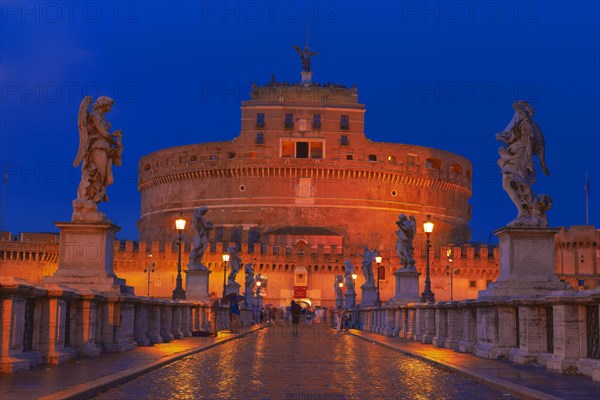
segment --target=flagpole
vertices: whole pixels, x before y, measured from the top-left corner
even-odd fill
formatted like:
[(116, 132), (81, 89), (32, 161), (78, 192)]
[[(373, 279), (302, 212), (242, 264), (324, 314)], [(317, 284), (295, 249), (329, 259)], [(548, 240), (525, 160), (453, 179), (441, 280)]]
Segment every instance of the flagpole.
[(9, 174), (5, 173), (3, 181), (3, 199), (2, 203), (1, 224), (1, 229), (0, 231), (4, 232), (5, 213), (6, 201), (6, 190), (8, 179), (8, 175)]
[(589, 225), (589, 185), (588, 174), (588, 170), (586, 170), (586, 181), (585, 185), (586, 205), (586, 225)]

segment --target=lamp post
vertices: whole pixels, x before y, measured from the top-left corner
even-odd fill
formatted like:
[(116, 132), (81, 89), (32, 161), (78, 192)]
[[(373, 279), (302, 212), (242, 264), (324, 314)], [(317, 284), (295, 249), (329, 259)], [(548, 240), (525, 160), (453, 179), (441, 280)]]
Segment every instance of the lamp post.
[(447, 250), (447, 254), (449, 265), (446, 266), (446, 275), (451, 277), (450, 278), (450, 287), (451, 291), (450, 296), (450, 301), (453, 301), (453, 275), (457, 274), (458, 273), (458, 269), (456, 269), (452, 268), (452, 264), (453, 260), (452, 255), (452, 249), (450, 248), (448, 249)]
[(230, 255), (225, 253), (225, 254), (222, 255), (222, 259), (224, 263), (223, 285), (223, 294), (222, 298), (225, 298), (226, 296), (226, 282), (227, 268), (227, 264), (229, 260), (230, 256)]
[(424, 231), (426, 235), (426, 270), (425, 285), (424, 290), (421, 295), (421, 301), (426, 302), (435, 302), (435, 296), (431, 289), (430, 270), (429, 252), (430, 244), (430, 236), (433, 230), (434, 224), (430, 219), (430, 215), (427, 215), (427, 220), (423, 223)]
[(151, 252), (148, 256), (149, 260), (147, 261), (147, 265), (144, 269), (144, 272), (147, 273), (147, 294), (148, 298), (150, 296), (150, 292), (151, 274), (155, 272), (154, 270), (155, 264), (152, 260), (152, 256)]
[(351, 276), (353, 280), (353, 294), (352, 307), (353, 309), (356, 308), (356, 286), (356, 280), (358, 276), (356, 273), (352, 273)]
[(179, 234), (178, 239), (178, 257), (177, 270), (176, 287), (173, 292), (172, 299), (177, 300), (185, 300), (186, 298), (185, 291), (182, 286), (181, 267), (181, 254), (182, 236), (182, 232), (184, 229), (186, 224), (186, 220), (180, 218), (175, 221), (177, 230)]
[(381, 256), (377, 256), (376, 255), (375, 260), (377, 264), (377, 288), (375, 304), (376, 307), (381, 307), (380, 288), (380, 265), (382, 261), (382, 257)]
[(338, 306), (342, 306), (343, 308), (343, 292), (342, 292), (344, 284), (343, 282), (339, 282), (338, 285), (338, 286), (340, 290), (340, 295), (338, 299)]

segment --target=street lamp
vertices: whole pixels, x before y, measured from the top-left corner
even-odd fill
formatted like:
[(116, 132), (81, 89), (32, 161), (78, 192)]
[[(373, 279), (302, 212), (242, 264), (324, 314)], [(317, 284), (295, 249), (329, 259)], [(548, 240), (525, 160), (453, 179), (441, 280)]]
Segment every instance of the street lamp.
[(144, 269), (144, 272), (147, 273), (147, 294), (148, 298), (150, 296), (150, 292), (151, 274), (155, 272), (154, 270), (155, 264), (152, 260), (152, 256), (151, 252), (148, 256), (149, 260), (147, 261), (147, 265)]
[(260, 295), (260, 291), (262, 283), (260, 275), (257, 276), (256, 285), (256, 293), (257, 303), (256, 303), (259, 308), (262, 308), (261, 304)]
[(431, 289), (430, 270), (429, 252), (430, 244), (430, 236), (432, 232), (434, 227), (434, 223), (430, 219), (430, 215), (427, 215), (427, 219), (423, 224), (424, 231), (426, 235), (426, 272), (425, 285), (424, 290), (421, 295), (421, 301), (426, 302), (428, 301), (433, 302), (435, 301), (435, 296)]
[(382, 257), (381, 256), (377, 256), (376, 255), (375, 260), (377, 264), (377, 290), (375, 304), (376, 307), (381, 307), (380, 288), (380, 265), (382, 261)]
[(222, 259), (224, 263), (223, 285), (223, 296), (221, 297), (225, 298), (226, 296), (226, 278), (227, 268), (227, 264), (230, 258), (230, 255), (226, 253), (222, 255)]
[(186, 298), (185, 291), (182, 286), (181, 267), (181, 255), (182, 235), (182, 231), (184, 230), (186, 223), (185, 219), (180, 218), (175, 221), (178, 234), (178, 259), (177, 270), (176, 287), (173, 293), (172, 298), (175, 300), (185, 300)]
[(453, 301), (453, 275), (458, 274), (459, 269), (456, 269), (452, 268), (452, 261), (453, 263), (452, 254), (452, 249), (450, 248), (448, 249), (447, 250), (447, 256), (449, 264), (449, 265), (446, 266), (446, 275), (451, 277), (450, 278), (450, 287), (451, 291), (450, 296), (450, 301)]

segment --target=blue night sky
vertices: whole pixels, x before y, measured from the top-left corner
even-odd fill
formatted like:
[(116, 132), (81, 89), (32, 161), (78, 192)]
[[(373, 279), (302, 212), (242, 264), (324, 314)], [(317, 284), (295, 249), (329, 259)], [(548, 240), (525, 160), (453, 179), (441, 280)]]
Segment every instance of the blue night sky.
[[(233, 139), (239, 133), (240, 101), (249, 97), (251, 83), (265, 84), (274, 73), (278, 81), (299, 82), (301, 65), (292, 45), (304, 46), (308, 3), (301, 1), (161, 1), (21, 2), (1, 0), (0, 5), (0, 165), (9, 182), (0, 195), (6, 191), (5, 229), (14, 233), (29, 231), (57, 231), (52, 222), (70, 220), (80, 172), (71, 166), (78, 147), (77, 112), (82, 96), (105, 94), (117, 100), (108, 118), (114, 129), (123, 129), (125, 150), (122, 168), (115, 168), (116, 182), (108, 190), (110, 201), (99, 208), (122, 229), (119, 239), (136, 239), (140, 205), (137, 187), (137, 163), (141, 156), (160, 149), (185, 144)], [(310, 49), (320, 52), (313, 60), (314, 81), (359, 86), (359, 101), (367, 105), (365, 134), (374, 141), (409, 143), (445, 149), (465, 156), (473, 161), (472, 240), (487, 242), (489, 233), (516, 217), (515, 207), (504, 192), (496, 163), (499, 144), (493, 136), (511, 121), (513, 99), (529, 100), (537, 108), (536, 119), (545, 134), (547, 163), (552, 175), (546, 178), (540, 171), (533, 191), (551, 194), (555, 203), (548, 215), (551, 227), (585, 224), (585, 170), (589, 170), (590, 200), (590, 223), (600, 227), (600, 163), (599, 70), (600, 7), (598, 1), (493, 1), (473, 2), (369, 1), (311, 1)]]

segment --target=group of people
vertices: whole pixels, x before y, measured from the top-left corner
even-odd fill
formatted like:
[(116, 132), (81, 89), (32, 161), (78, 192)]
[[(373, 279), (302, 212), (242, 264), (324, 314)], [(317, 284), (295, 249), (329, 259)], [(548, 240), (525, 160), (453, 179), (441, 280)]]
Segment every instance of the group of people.
[[(221, 303), (215, 292), (211, 292), (209, 295), (210, 329), (210, 336), (217, 336), (219, 328), (219, 322), (218, 318), (219, 314), (219, 307)], [(229, 306), (230, 330), (233, 332), (237, 332), (238, 328), (240, 311), (239, 302), (232, 297), (229, 302)]]
[(343, 308), (339, 305), (338, 307), (335, 314), (336, 322), (336, 330), (337, 332), (346, 331), (350, 328), (351, 322), (351, 316), (347, 309)]

